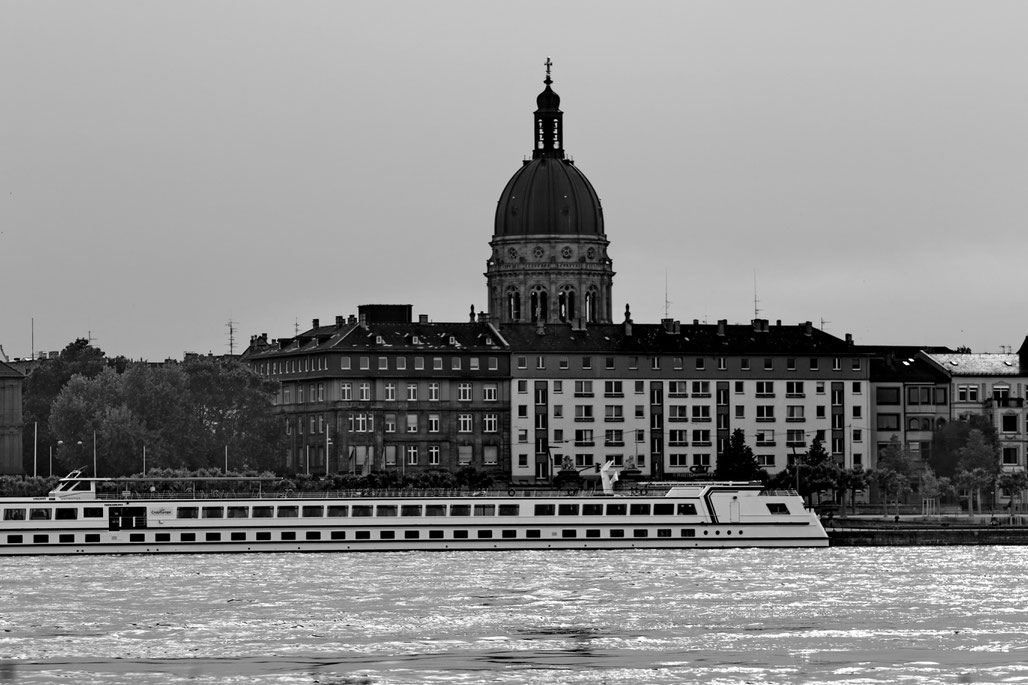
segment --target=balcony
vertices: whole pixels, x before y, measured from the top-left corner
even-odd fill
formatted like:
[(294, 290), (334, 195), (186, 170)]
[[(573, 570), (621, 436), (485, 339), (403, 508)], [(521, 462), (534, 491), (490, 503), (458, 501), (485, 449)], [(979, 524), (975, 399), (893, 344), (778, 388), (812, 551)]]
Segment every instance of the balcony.
[(999, 408), (1015, 408), (1020, 409), (1024, 407), (1024, 398), (990, 398), (984, 401), (984, 406), (988, 408), (994, 407)]

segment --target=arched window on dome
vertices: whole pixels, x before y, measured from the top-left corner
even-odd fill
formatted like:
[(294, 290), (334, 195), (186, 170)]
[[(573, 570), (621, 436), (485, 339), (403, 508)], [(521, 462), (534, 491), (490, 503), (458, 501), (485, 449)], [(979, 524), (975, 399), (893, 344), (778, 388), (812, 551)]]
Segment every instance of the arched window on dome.
[(569, 286), (563, 286), (558, 295), (558, 317), (561, 322), (568, 322), (573, 321), (576, 315), (576, 301), (574, 289)]
[(536, 323), (541, 321), (545, 323), (548, 318), (548, 299), (546, 290), (540, 286), (536, 286), (532, 291), (530, 295), (531, 313), (531, 322)]
[(518, 322), (521, 318), (521, 308), (520, 293), (515, 289), (510, 289), (507, 293), (507, 311), (508, 319), (512, 322)]
[(584, 302), (584, 314), (587, 323), (596, 323), (596, 291), (594, 288), (590, 288), (585, 295)]

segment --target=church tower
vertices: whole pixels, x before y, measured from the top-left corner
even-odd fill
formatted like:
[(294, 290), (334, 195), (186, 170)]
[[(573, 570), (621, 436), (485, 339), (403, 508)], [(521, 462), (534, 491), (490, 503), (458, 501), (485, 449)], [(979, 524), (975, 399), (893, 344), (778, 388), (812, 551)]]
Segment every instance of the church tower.
[(588, 179), (564, 153), (563, 117), (559, 97), (551, 88), (551, 61), (547, 58), (545, 88), (538, 96), (533, 129), (534, 148), (531, 161), (527, 159), (506, 185), (499, 199), (486, 274), (489, 296), (489, 314), (492, 321), (502, 324), (521, 323), (610, 323), (612, 315), (611, 288), (614, 272), (608, 254), (602, 211), (598, 196)]

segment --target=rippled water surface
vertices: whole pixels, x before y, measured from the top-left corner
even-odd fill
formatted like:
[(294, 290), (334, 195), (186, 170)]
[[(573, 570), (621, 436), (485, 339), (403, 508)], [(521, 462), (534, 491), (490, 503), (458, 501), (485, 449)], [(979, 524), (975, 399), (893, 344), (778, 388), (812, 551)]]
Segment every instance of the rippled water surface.
[(172, 683), (176, 682), (377, 684), (382, 683), (896, 683), (1028, 682), (1028, 547), (960, 547), (956, 548), (858, 548), (790, 550), (402, 553), (0, 558), (0, 682)]

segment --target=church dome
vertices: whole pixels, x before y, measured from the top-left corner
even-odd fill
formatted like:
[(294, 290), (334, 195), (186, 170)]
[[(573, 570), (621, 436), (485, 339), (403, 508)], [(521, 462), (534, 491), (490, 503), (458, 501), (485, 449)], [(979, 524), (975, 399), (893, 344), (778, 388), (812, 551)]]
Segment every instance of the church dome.
[(550, 63), (548, 58), (544, 90), (537, 98), (537, 109), (534, 114), (534, 141), (533, 158), (522, 166), (509, 181), (499, 199), (496, 215), (494, 237), (537, 235), (549, 235), (604, 236), (603, 218), (599, 199), (592, 185), (572, 161), (565, 159), (563, 146), (562, 113), (559, 108), (560, 98), (551, 88)]
[(602, 237), (604, 233), (602, 210), (596, 191), (583, 173), (571, 161), (555, 157), (541, 156), (524, 164), (508, 182), (499, 199), (495, 221), (495, 237), (530, 235), (589, 235)]

